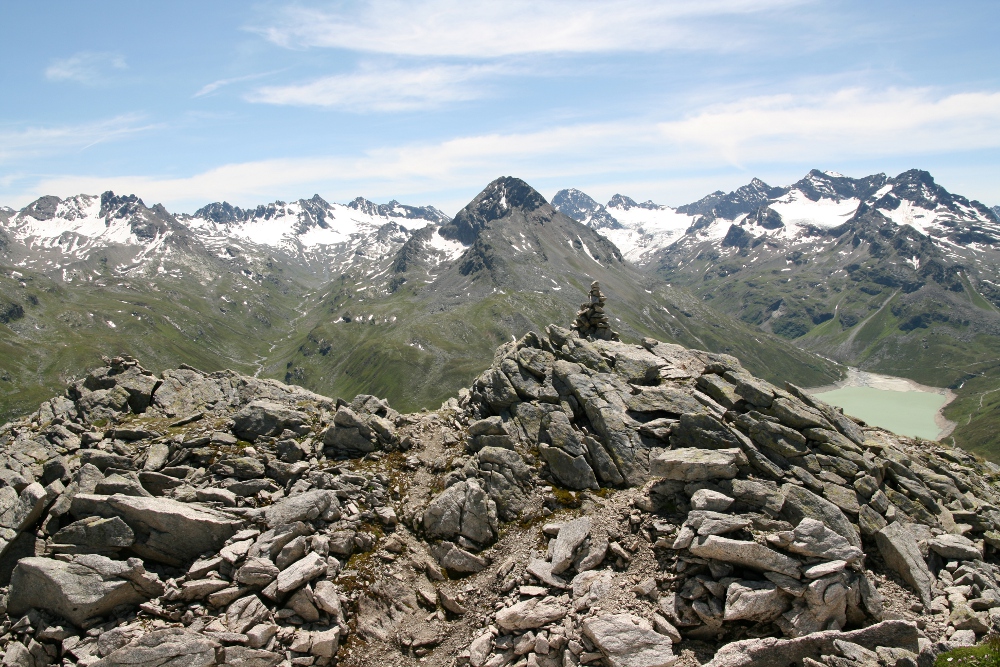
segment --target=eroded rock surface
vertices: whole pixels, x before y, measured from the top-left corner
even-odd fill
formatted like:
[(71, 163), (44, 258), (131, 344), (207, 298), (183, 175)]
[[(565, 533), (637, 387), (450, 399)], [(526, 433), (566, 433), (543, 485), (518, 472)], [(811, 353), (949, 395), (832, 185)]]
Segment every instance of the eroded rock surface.
[(1000, 519), (999, 468), (951, 447), (901, 438), (857, 422), (792, 385), (779, 386), (751, 376), (735, 359), (647, 339), (637, 345), (554, 326), (499, 347), (490, 369), (438, 410), (403, 416), (373, 395), (334, 400), (270, 380), (184, 368), (153, 375), (128, 358), (114, 359), (41, 406), (37, 413), (0, 427), (0, 584), (8, 631), (0, 640), (6, 665), (430, 665), (444, 667), (695, 666), (695, 652), (713, 666), (927, 664), (939, 651), (984, 637), (1000, 618)]

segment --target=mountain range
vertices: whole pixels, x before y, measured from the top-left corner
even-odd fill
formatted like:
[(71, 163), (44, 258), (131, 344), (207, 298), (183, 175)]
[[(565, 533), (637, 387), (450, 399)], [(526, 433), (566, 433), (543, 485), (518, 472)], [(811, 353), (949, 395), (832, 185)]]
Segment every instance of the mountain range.
[(562, 190), (549, 202), (522, 180), (503, 176), (489, 185), (452, 219), (432, 206), (381, 205), (359, 198), (348, 204), (331, 204), (319, 197), (242, 209), (224, 202), (210, 204), (191, 214), (174, 214), (131, 195), (43, 197), (20, 210), (0, 209), (0, 355), (0, 408), (5, 416), (26, 411), (104, 355), (132, 354), (157, 371), (184, 363), (211, 370), (228, 367), (333, 394), (375, 393), (408, 411), (435, 405), (467, 383), (489, 364), (495, 346), (552, 321), (568, 323), (593, 279), (602, 283), (614, 327), (633, 343), (648, 336), (736, 356), (756, 374), (814, 387), (840, 378), (843, 363), (957, 390), (948, 414), (960, 424), (953, 437), (968, 449), (1000, 450), (990, 414), (992, 390), (1000, 387), (1000, 368), (992, 353), (1000, 339), (1000, 282), (996, 251), (1000, 229), (997, 211), (945, 191), (925, 171), (855, 179), (814, 170), (794, 185), (774, 188), (757, 179), (729, 194), (719, 191), (677, 209), (616, 195), (604, 206), (578, 190)]

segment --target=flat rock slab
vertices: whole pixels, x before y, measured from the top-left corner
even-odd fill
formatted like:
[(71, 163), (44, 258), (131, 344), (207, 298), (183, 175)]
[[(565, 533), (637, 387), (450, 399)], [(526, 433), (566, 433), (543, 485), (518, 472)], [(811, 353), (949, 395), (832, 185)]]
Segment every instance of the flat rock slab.
[(918, 653), (918, 629), (913, 621), (889, 620), (861, 629), (848, 632), (832, 631), (816, 632), (796, 639), (779, 639), (773, 638), (751, 639), (732, 642), (722, 647), (710, 661), (702, 667), (788, 667), (793, 664), (801, 665), (806, 656), (818, 661), (822, 655), (835, 654), (834, 640), (840, 640), (856, 644), (872, 651), (879, 646), (901, 648)]
[(71, 511), (74, 516), (83, 517), (89, 516), (120, 517), (135, 533), (136, 541), (131, 549), (142, 558), (177, 566), (184, 565), (206, 552), (218, 552), (226, 541), (242, 527), (242, 522), (227, 514), (201, 506), (165, 498), (153, 498), (119, 495), (105, 496), (79, 493), (73, 500)]
[(92, 667), (207, 667), (218, 664), (216, 660), (216, 650), (220, 645), (215, 641), (204, 635), (192, 633), (179, 628), (172, 628), (150, 632), (143, 635), (135, 641), (112, 652), (104, 658), (92, 664)]
[(264, 516), (269, 528), (291, 524), (297, 521), (309, 521), (319, 518), (325, 514), (329, 517), (331, 512), (339, 515), (340, 503), (334, 491), (316, 489), (285, 498), (265, 509)]
[(790, 605), (790, 596), (786, 595), (774, 583), (755, 581), (738, 581), (731, 583), (727, 589), (724, 613), (724, 621), (747, 620), (758, 622), (770, 622), (786, 611)]
[(587, 619), (583, 624), (583, 632), (603, 654), (605, 663), (610, 667), (669, 667), (680, 657), (673, 654), (672, 647), (673, 642), (667, 637), (652, 630), (638, 618), (629, 614), (616, 614)]
[(800, 563), (794, 559), (755, 542), (737, 540), (711, 535), (711, 536), (695, 538), (689, 548), (690, 552), (697, 557), (713, 559), (735, 564), (761, 571), (777, 572), (797, 579), (801, 576)]
[(898, 522), (892, 522), (875, 535), (877, 545), (887, 565), (897, 572), (909, 584), (915, 589), (926, 608), (931, 606), (934, 577), (929, 570), (913, 535), (904, 525)]
[(561, 619), (569, 612), (568, 600), (564, 598), (547, 597), (542, 599), (532, 598), (515, 604), (499, 611), (496, 616), (496, 622), (503, 629), (509, 631), (520, 631), (538, 628)]
[(287, 405), (269, 400), (254, 400), (247, 405), (234, 416), (234, 424), (233, 431), (238, 437), (252, 442), (259, 436), (277, 435), (285, 429), (294, 429), (308, 421), (308, 415)]
[[(91, 619), (108, 614), (117, 606), (139, 604), (162, 593), (163, 587), (155, 577), (148, 575), (142, 567), (96, 555), (77, 556), (73, 562), (37, 557), (22, 558), (12, 572), (8, 607), (11, 614), (21, 615), (31, 609), (45, 609), (65, 618), (76, 625), (81, 626)], [(138, 564), (137, 559), (132, 559), (133, 563)]]
[(687, 413), (700, 413), (706, 410), (689, 392), (669, 386), (661, 386), (659, 387), (645, 387), (640, 389), (639, 393), (627, 397), (625, 402), (629, 411), (648, 413), (665, 413), (678, 416)]
[(552, 574), (558, 574), (564, 572), (572, 564), (576, 550), (590, 534), (591, 522), (588, 517), (581, 517), (565, 524), (561, 527), (552, 549)]
[(710, 450), (694, 448), (681, 448), (663, 452), (650, 459), (650, 476), (664, 479), (682, 481), (704, 481), (716, 479), (732, 479), (738, 474), (738, 465), (746, 465), (747, 460), (741, 449), (728, 449)]
[(950, 534), (944, 534), (935, 537), (928, 541), (928, 547), (946, 559), (963, 560), (982, 560), (982, 547), (962, 535)]

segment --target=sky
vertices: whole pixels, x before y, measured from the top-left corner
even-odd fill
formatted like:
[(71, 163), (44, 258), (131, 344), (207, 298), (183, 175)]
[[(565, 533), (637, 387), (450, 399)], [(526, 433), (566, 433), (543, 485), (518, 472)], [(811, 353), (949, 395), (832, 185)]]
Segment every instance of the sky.
[(518, 176), (550, 198), (559, 188), (576, 187), (604, 202), (616, 193), (678, 207), (716, 190), (730, 191), (756, 177), (774, 185), (789, 185), (814, 167), (856, 177), (926, 168), (947, 189), (993, 206), (1000, 202), (1000, 1), (701, 0), (369, 0), (322, 2), (48, 0), (44, 2), (0, 2), (0, 204), (20, 208), (41, 195), (69, 196), (111, 190), (189, 213), (209, 202), (225, 200), (241, 206), (320, 195), (329, 201), (346, 202), (356, 197), (439, 207), (451, 216), (498, 175)]

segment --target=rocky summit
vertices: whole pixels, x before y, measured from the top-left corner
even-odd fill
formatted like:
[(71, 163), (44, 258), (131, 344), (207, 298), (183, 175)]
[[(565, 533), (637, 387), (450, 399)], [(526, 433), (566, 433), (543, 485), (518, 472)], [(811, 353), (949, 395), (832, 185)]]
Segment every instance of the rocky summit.
[(226, 371), (209, 374), (187, 366), (153, 375), (130, 357), (111, 358), (28, 416), (0, 427), (0, 642), (4, 666), (411, 665), (498, 667), (828, 666), (930, 665), (940, 652), (977, 641), (1000, 619), (998, 467), (956, 448), (903, 438), (858, 422), (789, 383), (780, 388), (748, 373), (735, 358), (647, 339), (636, 345), (552, 326), (499, 347), (488, 370), (437, 410), (402, 415), (376, 396), (332, 399), (296, 387)]

